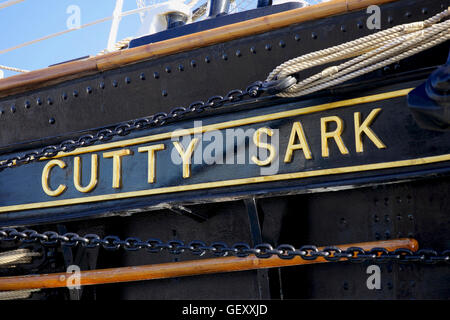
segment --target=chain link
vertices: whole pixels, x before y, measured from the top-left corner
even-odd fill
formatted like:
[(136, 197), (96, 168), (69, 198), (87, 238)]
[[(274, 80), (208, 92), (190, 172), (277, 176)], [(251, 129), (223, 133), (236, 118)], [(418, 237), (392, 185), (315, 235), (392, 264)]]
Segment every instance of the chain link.
[(57, 145), (48, 146), (44, 147), (37, 151), (33, 151), (4, 160), (0, 162), (0, 171), (7, 168), (11, 168), (37, 161), (42, 158), (50, 158), (55, 156), (60, 152), (71, 152), (78, 148), (90, 146), (98, 142), (106, 142), (117, 136), (125, 136), (135, 131), (140, 130), (163, 126), (169, 121), (169, 122), (181, 119), (191, 114), (201, 113), (207, 109), (214, 109), (222, 106), (227, 103), (240, 101), (247, 97), (252, 98), (258, 97), (261, 93), (270, 90), (260, 80), (250, 85), (244, 90), (231, 90), (225, 97), (219, 96), (214, 96), (205, 101), (197, 101), (192, 103), (187, 107), (177, 107), (172, 109), (169, 113), (161, 112), (151, 116), (119, 124), (113, 129), (102, 129), (92, 134), (88, 134), (81, 136), (77, 139), (66, 140)]
[(45, 246), (58, 246), (94, 248), (101, 247), (107, 250), (119, 250), (132, 251), (145, 250), (151, 253), (159, 253), (165, 251), (177, 255), (187, 252), (201, 256), (209, 252), (218, 257), (233, 255), (239, 257), (246, 257), (252, 254), (258, 258), (265, 259), (276, 256), (282, 259), (291, 259), (299, 257), (305, 260), (315, 260), (320, 257), (331, 262), (336, 262), (342, 259), (357, 263), (368, 261), (379, 262), (396, 261), (404, 263), (419, 262), (427, 264), (445, 263), (450, 265), (450, 250), (445, 250), (439, 253), (435, 250), (421, 249), (415, 252), (405, 248), (400, 248), (390, 252), (386, 248), (378, 247), (368, 250), (358, 247), (351, 247), (344, 250), (332, 246), (321, 249), (312, 245), (303, 246), (298, 249), (291, 245), (283, 244), (275, 248), (266, 243), (258, 244), (252, 248), (249, 244), (241, 242), (229, 246), (223, 242), (214, 242), (209, 245), (202, 241), (195, 240), (188, 243), (178, 240), (172, 240), (165, 242), (160, 239), (154, 238), (143, 241), (139, 238), (131, 237), (123, 240), (116, 236), (110, 235), (102, 238), (94, 234), (88, 234), (83, 237), (75, 233), (67, 233), (63, 235), (50, 231), (39, 233), (34, 230), (27, 230), (19, 231), (13, 228), (1, 228), (0, 233), (0, 242), (13, 241), (31, 243), (39, 243)]
[[(299, 249), (287, 244), (282, 244), (275, 248), (266, 243), (258, 244), (252, 248), (249, 244), (241, 242), (235, 244), (230, 247), (224, 242), (214, 242), (209, 245), (202, 241), (195, 240), (187, 244), (179, 240), (171, 240), (165, 243), (160, 239), (152, 238), (145, 241), (132, 237), (122, 240), (118, 237), (110, 235), (102, 238), (94, 234), (87, 234), (83, 237), (75, 233), (67, 233), (63, 235), (50, 231), (39, 233), (34, 230), (27, 230), (19, 231), (13, 228), (1, 228), (0, 233), (0, 242), (16, 241), (26, 243), (39, 243), (45, 246), (63, 246), (70, 247), (81, 246), (87, 248), (93, 248), (102, 247), (107, 250), (121, 250), (130, 251), (145, 250), (151, 253), (159, 253), (165, 250), (170, 253), (178, 255), (187, 251), (192, 254), (201, 256), (207, 253), (211, 253), (215, 256), (222, 256), (234, 255), (240, 257), (246, 257), (252, 254), (258, 258), (265, 259), (276, 256), (282, 259), (292, 259), (297, 256), (305, 260), (314, 260), (321, 257), (328, 261), (337, 261), (344, 259), (354, 262), (372, 261), (379, 262), (394, 261), (405, 262), (420, 262), (428, 264), (443, 263), (450, 264), (450, 250), (445, 250), (440, 253), (434, 250), (422, 249), (415, 252), (405, 248), (389, 251), (385, 248), (377, 247), (367, 251), (359, 247), (352, 247), (345, 250), (335, 247), (326, 247), (321, 250), (312, 245), (303, 246)], [(41, 149), (7, 159), (0, 163), (0, 171), (36, 161), (42, 158), (50, 158), (55, 156), (60, 152), (70, 152), (78, 148), (92, 145), (98, 142), (106, 142), (117, 136), (125, 136), (134, 131), (162, 126), (168, 122), (181, 119), (187, 115), (193, 114), (220, 107), (227, 103), (240, 101), (247, 97), (256, 98), (263, 92), (275, 93), (292, 84), (281, 84), (277, 81), (265, 82), (257, 81), (244, 90), (232, 90), (225, 96), (213, 96), (205, 102), (201, 101), (192, 102), (188, 107), (175, 107), (169, 113), (161, 112), (151, 116), (120, 124), (113, 129), (102, 129), (93, 134), (86, 134), (74, 140), (65, 140), (58, 145), (46, 146)]]

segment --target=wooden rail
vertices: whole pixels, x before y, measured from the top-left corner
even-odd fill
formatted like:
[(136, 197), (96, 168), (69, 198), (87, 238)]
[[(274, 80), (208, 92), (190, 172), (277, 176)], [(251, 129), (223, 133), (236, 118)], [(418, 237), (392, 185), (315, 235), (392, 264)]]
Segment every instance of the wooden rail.
[[(265, 259), (256, 258), (255, 256), (249, 256), (244, 258), (230, 257), (214, 258), (150, 265), (94, 270), (80, 272), (80, 285), (95, 285), (102, 284), (159, 279), (207, 274), (238, 271), (302, 265), (329, 262), (322, 257), (319, 257), (315, 260), (305, 260), (297, 256), (290, 260), (283, 260), (276, 256)], [(71, 274), (63, 273), (17, 276), (0, 278), (0, 291), (66, 287), (68, 278)], [(415, 239), (405, 238), (404, 239), (337, 245), (339, 248), (344, 250), (351, 247), (360, 247), (365, 250), (369, 250), (375, 247), (383, 247), (390, 251), (400, 248), (406, 248), (413, 251), (418, 251), (418, 244)]]
[(364, 9), (371, 5), (378, 5), (398, 0), (335, 0), (323, 3), (312, 6), (287, 11), (216, 28), (134, 48), (110, 53), (105, 55), (62, 64), (6, 78), (0, 80), (0, 97), (6, 96), (85, 76), (154, 58), (191, 50), (198, 48), (266, 32), (291, 25), (357, 10)]

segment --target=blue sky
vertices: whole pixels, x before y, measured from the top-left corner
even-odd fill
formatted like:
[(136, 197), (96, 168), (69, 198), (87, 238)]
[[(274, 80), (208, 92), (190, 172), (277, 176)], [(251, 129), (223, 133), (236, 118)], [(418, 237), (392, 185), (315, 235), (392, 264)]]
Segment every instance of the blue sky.
[[(108, 21), (71, 32), (2, 54), (2, 51), (45, 36), (68, 29), (67, 22), (72, 16), (67, 11), (70, 6), (78, 6), (80, 10), (80, 21), (81, 25), (100, 19), (112, 16), (117, 0), (24, 0), (14, 5), (0, 9), (0, 65), (8, 66), (28, 70), (35, 70), (44, 68), (50, 65), (89, 55), (93, 56), (106, 48), (112, 21)], [(122, 17), (120, 24), (117, 40), (135, 36), (140, 26), (139, 14)], [(239, 10), (252, 8), (256, 7), (256, 0), (237, 0)], [(137, 8), (136, 0), (124, 0), (123, 12)], [(18, 73), (4, 70), (4, 76), (8, 77)], [(9, 0), (0, 0), (0, 5), (7, 2)], [(309, 0), (310, 3), (321, 2), (318, 0)], [(153, 4), (164, 0), (152, 0)]]
[[(67, 29), (67, 21), (72, 14), (66, 12), (69, 5), (75, 5), (79, 7), (81, 24), (88, 23), (112, 15), (116, 0), (26, 0), (17, 4), (0, 10), (0, 51), (41, 37)], [(111, 24), (111, 20), (82, 29), (73, 31), (67, 34), (12, 51), (0, 55), (0, 65), (10, 66), (28, 70), (34, 70), (47, 67), (49, 65), (88, 55), (94, 55), (106, 48)], [(135, 35), (140, 25), (139, 14), (122, 17), (119, 29), (117, 41), (126, 37)], [(135, 0), (124, 0), (124, 11), (137, 8)], [(18, 73), (8, 71), (4, 71), (5, 78)], [(0, 0), (0, 4), (7, 1)]]

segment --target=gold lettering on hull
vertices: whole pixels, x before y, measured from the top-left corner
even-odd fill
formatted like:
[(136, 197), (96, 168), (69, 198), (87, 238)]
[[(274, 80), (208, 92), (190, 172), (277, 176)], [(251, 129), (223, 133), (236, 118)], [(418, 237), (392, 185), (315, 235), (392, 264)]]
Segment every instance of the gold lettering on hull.
[(148, 152), (148, 183), (150, 184), (154, 183), (156, 175), (155, 169), (156, 165), (156, 159), (155, 155), (156, 151), (164, 150), (165, 149), (165, 145), (163, 144), (160, 144), (156, 145), (148, 146), (144, 147), (140, 147), (138, 148), (138, 152)]
[(60, 184), (56, 190), (51, 190), (49, 186), (49, 179), (51, 171), (53, 167), (57, 166), (63, 169), (66, 167), (66, 163), (64, 161), (56, 159), (53, 159), (48, 162), (45, 166), (42, 173), (42, 177), (41, 181), (43, 190), (47, 195), (54, 197), (61, 195), (66, 189), (67, 188), (65, 184)]
[[(56, 165), (61, 169), (65, 169), (67, 165), (64, 161), (56, 159), (63, 157), (73, 156), (73, 183), (76, 190), (83, 193), (88, 193), (93, 191), (99, 183), (102, 172), (99, 166), (98, 154), (91, 154), (91, 171), (89, 183), (82, 187), (82, 165), (81, 158), (76, 156), (82, 154), (132, 146), (138, 146), (136, 150), (141, 153), (147, 152), (147, 183), (152, 184), (156, 182), (158, 169), (156, 158), (157, 153), (166, 149), (164, 144), (148, 146), (139, 146), (150, 142), (189, 135), (196, 134), (276, 120), (350, 106), (405, 96), (412, 89), (405, 89), (386, 93), (329, 103), (286, 111), (217, 123), (176, 132), (169, 132), (137, 138), (81, 148), (71, 152), (61, 153), (51, 159), (41, 158), (48, 161), (43, 168), (41, 184), (44, 192), (51, 197), (57, 197), (61, 195), (67, 190), (67, 186), (61, 181), (55, 190), (50, 186), (51, 174), (55, 174), (58, 169), (53, 170)], [(311, 138), (319, 137), (321, 145), (319, 149), (323, 158), (330, 157), (329, 143), (336, 143), (340, 153), (345, 155), (349, 154), (349, 150), (344, 142), (349, 143), (346, 139), (348, 132), (343, 136), (345, 128), (344, 120), (336, 115), (320, 118), (320, 137), (312, 135)], [(386, 145), (374, 131), (371, 127), (383, 109), (375, 108), (363, 119), (360, 112), (353, 112), (355, 150), (358, 154), (364, 152), (364, 136), (379, 149), (385, 149)], [(301, 150), (306, 160), (312, 160), (314, 156), (308, 138), (310, 133), (308, 127), (304, 128), (301, 121), (292, 121), (289, 140), (284, 150), (284, 163), (291, 163), (295, 150)], [(259, 127), (253, 136), (253, 142), (256, 147), (268, 151), (268, 156), (262, 160), (257, 156), (251, 157), (252, 162), (261, 167), (272, 163), (278, 152), (282, 153), (278, 145), (273, 146), (274, 140), (273, 136), (270, 143), (261, 142), (262, 135), (272, 136), (274, 127)], [(122, 169), (122, 161), (126, 161), (124, 157), (134, 154), (129, 148), (120, 150), (104, 152), (103, 158), (113, 158), (112, 188), (117, 189), (121, 188), (123, 176)], [(199, 138), (193, 138), (185, 149), (181, 143), (173, 141), (173, 146), (180, 156), (182, 161), (182, 178), (191, 178), (191, 164), (195, 150), (199, 143)], [(259, 181), (258, 177), (233, 179), (250, 183)], [(340, 167), (333, 169), (324, 169), (328, 174), (341, 173)], [(170, 192), (173, 188), (183, 190), (184, 186), (178, 186), (158, 188)], [(217, 187), (222, 184), (218, 182), (204, 184), (212, 187)], [(300, 176), (293, 174), (291, 178), (300, 178)], [(134, 190), (126, 193), (134, 194)], [(136, 191), (136, 195), (142, 192)]]
[(182, 145), (182, 144), (176, 141), (173, 142), (174, 145), (180, 156), (182, 160), (183, 166), (183, 178), (189, 178), (190, 176), (190, 168), (192, 155), (194, 151), (199, 139), (195, 138), (190, 141), (190, 142), (186, 150), (185, 151)]
[[(344, 130), (344, 120), (337, 116), (320, 117), (320, 134), (322, 157), (326, 158), (330, 156), (329, 145), (331, 139), (335, 142), (342, 155), (350, 154), (342, 138)], [(381, 111), (381, 107), (372, 110), (366, 118), (361, 123), (361, 112), (354, 112), (355, 144), (356, 152), (360, 153), (364, 151), (362, 136), (366, 135), (379, 150), (387, 147), (370, 127), (374, 122), (377, 116)], [(311, 160), (313, 156), (302, 125), (299, 120), (292, 123), (289, 140), (286, 147), (284, 160), (285, 164), (292, 162), (293, 152), (301, 149), (306, 160)], [(91, 154), (91, 175), (89, 185), (82, 187), (82, 165), (80, 156), (74, 156), (73, 182), (77, 191), (85, 193), (91, 192), (97, 186), (99, 179), (98, 154)], [(266, 166), (272, 163), (276, 157), (280, 145), (275, 146), (262, 140), (263, 134), (271, 138), (275, 131), (267, 127), (260, 127), (253, 133), (253, 144), (258, 148), (267, 150), (268, 155), (263, 161), (256, 155), (251, 156), (251, 161), (258, 166)], [(117, 189), (122, 188), (122, 161), (124, 156), (134, 155), (130, 149), (122, 149), (103, 153), (103, 158), (113, 158), (112, 183), (112, 188)], [(181, 142), (173, 141), (173, 145), (182, 160), (182, 175), (185, 179), (191, 177), (191, 164), (194, 152), (199, 143), (199, 138), (192, 138), (185, 150)], [(138, 153), (147, 153), (147, 182), (151, 184), (155, 183), (156, 175), (156, 153), (165, 149), (165, 144), (137, 147)], [(64, 184), (59, 185), (57, 189), (53, 190), (49, 187), (49, 179), (52, 168), (58, 166), (62, 169), (66, 167), (65, 161), (53, 159), (48, 162), (44, 168), (42, 175), (42, 187), (45, 193), (53, 197), (61, 195), (67, 188)], [(329, 127), (334, 123), (335, 127), (334, 131), (329, 131)]]
[(354, 114), (355, 136), (355, 140), (356, 152), (362, 153), (364, 149), (363, 146), (362, 137), (362, 133), (365, 133), (370, 140), (376, 145), (378, 149), (386, 148), (385, 144), (381, 141), (375, 133), (369, 127), (373, 122), (382, 109), (377, 107), (376, 109), (372, 110), (362, 124), (360, 124), (361, 120), (361, 116), (360, 112), (355, 112)]
[[(312, 159), (312, 157), (310, 149), (305, 136), (303, 128), (300, 122), (293, 122), (292, 128), (287, 148), (284, 160), (285, 163), (288, 163), (292, 161), (293, 151), (300, 149), (304, 152), (305, 159)], [(296, 138), (299, 140), (299, 144), (295, 144)]]
[(259, 148), (267, 149), (269, 151), (269, 155), (265, 160), (261, 160), (255, 156), (252, 156), (252, 161), (256, 164), (260, 166), (264, 166), (269, 164), (272, 162), (276, 155), (276, 151), (273, 145), (263, 142), (259, 141), (261, 140), (261, 134), (263, 133), (269, 136), (273, 136), (273, 131), (269, 128), (264, 127), (257, 130), (256, 130), (253, 136), (253, 141), (255, 145)]
[[(344, 129), (344, 124), (342, 119), (336, 116), (332, 116), (328, 117), (320, 118), (321, 122), (321, 135), (322, 157), (329, 157), (329, 153), (328, 140), (332, 138), (334, 139), (339, 149), (342, 154), (348, 154), (349, 152), (344, 143), (342, 139), (341, 135)], [(327, 124), (331, 122), (336, 122), (336, 130), (329, 132), (327, 130)]]
[(113, 178), (112, 187), (116, 189), (121, 188), (122, 182), (122, 157), (124, 156), (131, 155), (133, 154), (131, 150), (127, 149), (122, 149), (120, 150), (108, 152), (103, 153), (103, 157), (106, 158), (113, 158)]
[(91, 176), (89, 184), (85, 187), (82, 187), (81, 183), (82, 177), (81, 160), (78, 156), (74, 158), (74, 163), (73, 180), (75, 188), (79, 191), (83, 193), (87, 193), (92, 191), (97, 185), (98, 181), (98, 154), (91, 154)]
[[(350, 154), (341, 136), (344, 130), (344, 121), (336, 115), (320, 118), (320, 132), (322, 155), (323, 159), (329, 157), (329, 140), (333, 139), (342, 154)], [(355, 142), (356, 152), (364, 152), (362, 136), (364, 134), (380, 149), (387, 148), (370, 127), (382, 109), (377, 108), (372, 110), (361, 124), (361, 112), (354, 112)], [(294, 150), (302, 150), (306, 161), (313, 158), (301, 121), (294, 121), (292, 125), (289, 140), (285, 152), (284, 163), (291, 163)], [(74, 157), (73, 182), (77, 191), (84, 193), (90, 192), (98, 185), (99, 175), (98, 155), (91, 154), (91, 175), (89, 184), (83, 188), (81, 184), (82, 176), (81, 159), (78, 155)], [(251, 161), (259, 166), (266, 166), (273, 162), (277, 154), (277, 150), (273, 144), (261, 141), (262, 135), (273, 136), (274, 131), (267, 127), (260, 127), (253, 133), (253, 142), (256, 147), (268, 150), (268, 156), (263, 160), (253, 154)], [(134, 154), (130, 149), (122, 149), (103, 153), (103, 158), (113, 158), (112, 187), (116, 189), (122, 188), (122, 157)], [(200, 138), (193, 138), (185, 150), (181, 142), (173, 141), (174, 148), (178, 153), (182, 161), (182, 175), (185, 179), (191, 177), (191, 160)], [(142, 153), (147, 152), (147, 183), (154, 184), (156, 177), (156, 153), (165, 149), (164, 143), (155, 145), (139, 147), (137, 152)], [(57, 189), (51, 190), (48, 184), (50, 174), (53, 167), (58, 166), (63, 169), (67, 165), (61, 160), (52, 159), (48, 162), (44, 168), (42, 175), (42, 186), (45, 193), (54, 197), (61, 195), (68, 188), (63, 184), (59, 185)], [(332, 122), (337, 127), (331, 132), (328, 127)]]

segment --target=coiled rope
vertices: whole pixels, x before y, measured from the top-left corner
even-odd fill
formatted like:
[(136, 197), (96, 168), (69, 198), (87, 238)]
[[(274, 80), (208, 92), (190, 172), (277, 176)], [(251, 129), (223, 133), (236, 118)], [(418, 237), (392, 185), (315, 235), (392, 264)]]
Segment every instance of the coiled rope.
[(0, 268), (11, 267), (13, 267), (18, 264), (24, 264), (31, 263), (34, 256), (35, 257), (40, 256), (41, 254), (37, 252), (33, 252), (27, 249), (18, 249), (14, 250), (0, 253)]
[[(27, 249), (17, 249), (9, 251), (0, 253), (0, 268), (12, 268), (19, 264), (26, 264), (31, 263), (33, 258), (42, 255), (37, 252), (33, 252)], [(0, 291), (0, 300), (9, 300), (26, 299), (30, 297), (33, 292), (41, 291), (40, 289), (33, 289), (29, 290), (4, 291)]]
[(24, 290), (6, 291), (0, 291), (0, 300), (9, 300), (26, 299), (30, 297), (33, 292), (37, 292), (41, 290), (39, 289), (32, 289), (28, 290)]
[(282, 97), (298, 97), (331, 87), (401, 60), (442, 43), (450, 39), (450, 20), (439, 22), (450, 15), (450, 7), (442, 12), (426, 20), (397, 26), (386, 30), (339, 45), (311, 53), (289, 60), (275, 68), (269, 75), (266, 80), (282, 79), (307, 69), (325, 64), (350, 58), (352, 59), (339, 65), (326, 68), (321, 72), (298, 82), (276, 95)]

